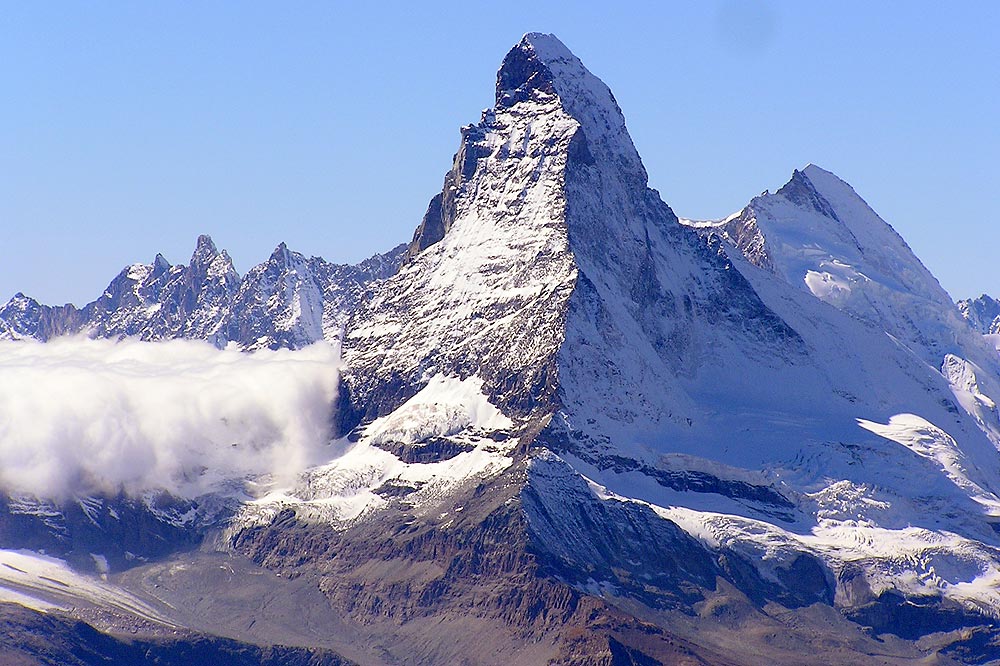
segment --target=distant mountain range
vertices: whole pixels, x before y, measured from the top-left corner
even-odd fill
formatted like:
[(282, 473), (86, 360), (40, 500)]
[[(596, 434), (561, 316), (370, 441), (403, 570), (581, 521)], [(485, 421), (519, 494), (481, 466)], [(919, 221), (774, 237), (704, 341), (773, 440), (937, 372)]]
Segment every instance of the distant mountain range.
[(247, 351), (263, 348), (300, 348), (322, 339), (338, 340), (349, 315), (357, 305), (371, 282), (390, 276), (399, 268), (405, 244), (354, 265), (337, 265), (289, 250), (282, 242), (268, 260), (239, 277), (226, 250), (219, 252), (209, 236), (201, 235), (188, 265), (172, 265), (159, 253), (151, 264), (134, 264), (122, 269), (99, 298), (83, 307), (43, 305), (19, 292), (0, 311), (0, 339), (31, 338), (46, 341), (59, 335), (82, 334), (90, 337), (116, 339), (130, 337), (151, 341), (181, 338), (206, 340), (221, 348), (232, 342)]
[[(98, 300), (82, 308), (42, 306), (19, 294), (0, 311), (4, 337), (42, 339), (73, 332), (99, 337), (198, 338), (251, 350), (342, 340), (344, 367), (336, 406), (330, 459), (285, 486), (247, 497), (252, 480), (233, 480), (240, 492), (182, 499), (161, 493), (62, 499), (8, 496), (0, 506), (0, 545), (0, 586), (11, 605), (7, 622), (55, 637), (64, 663), (97, 663), (125, 643), (156, 640), (167, 660), (194, 646), (229, 650), (218, 663), (503, 664), (643, 665), (650, 664), (983, 664), (1000, 662), (1000, 357), (984, 334), (996, 333), (1000, 304), (986, 297), (956, 305), (898, 234), (845, 182), (814, 164), (795, 171), (788, 183), (721, 221), (680, 220), (649, 184), (612, 92), (554, 36), (531, 32), (507, 54), (498, 72), (495, 106), (462, 130), (459, 151), (410, 243), (355, 266), (336, 266), (280, 248), (241, 279), (207, 237), (201, 237), (189, 266), (172, 267), (161, 258), (125, 269)], [(46, 663), (41, 648), (0, 633), (0, 651)], [(268, 657), (244, 647), (290, 645)], [(100, 628), (81, 639), (73, 618)]]

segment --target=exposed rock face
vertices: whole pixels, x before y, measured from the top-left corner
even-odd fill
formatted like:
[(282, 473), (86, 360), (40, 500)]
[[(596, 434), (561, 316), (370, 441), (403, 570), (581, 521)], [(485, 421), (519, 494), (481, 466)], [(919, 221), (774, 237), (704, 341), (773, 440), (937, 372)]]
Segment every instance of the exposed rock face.
[(268, 261), (250, 270), (241, 280), (226, 252), (218, 250), (209, 236), (200, 236), (189, 264), (173, 266), (159, 253), (151, 264), (135, 264), (124, 269), (97, 300), (78, 310), (73, 304), (58, 307), (44, 306), (20, 293), (0, 309), (0, 338), (13, 339), (29, 338), (45, 341), (64, 334), (83, 334), (95, 338), (136, 338), (149, 341), (179, 338), (205, 340), (221, 348), (232, 342), (247, 350), (262, 348), (299, 348), (323, 339), (338, 341), (347, 318), (364, 295), (369, 283), (389, 276), (398, 268), (404, 245), (355, 265), (333, 265), (316, 256), (308, 259), (280, 244)]
[[(589, 560), (590, 551), (566, 555), (565, 542), (553, 543), (561, 552), (550, 551), (531, 526), (528, 515), (545, 511), (544, 505), (556, 497), (540, 497), (524, 481), (524, 464), (449, 501), (462, 500), (457, 520), (417, 520), (400, 504), (382, 514), (379, 520), (360, 522), (343, 531), (331, 532), (327, 526), (299, 518), (290, 510), (270, 524), (238, 532), (232, 544), (263, 565), (290, 575), (307, 570), (321, 573), (321, 588), (335, 608), (352, 622), (379, 625), (380, 631), (404, 637), (405, 649), (392, 650), (390, 658), (409, 663), (462, 662), (472, 664), (492, 664), (509, 658), (514, 663), (574, 663), (618, 664), (626, 653), (638, 663), (729, 663), (711, 651), (698, 647), (654, 625), (643, 623), (563, 581), (603, 573), (598, 567), (630, 566), (618, 550), (623, 542), (637, 537), (636, 528), (667, 536), (667, 541), (631, 542), (632, 555), (653, 557), (643, 563), (660, 577), (645, 584), (646, 595), (660, 608), (680, 608), (698, 596), (698, 584), (713, 583), (713, 574), (724, 575), (710, 552), (670, 523), (627, 516), (630, 507), (600, 525), (566, 525), (558, 536), (589, 540), (597, 535), (593, 528), (615, 530), (593, 546), (604, 559)], [(458, 635), (472, 621), (489, 623), (491, 638), (480, 637), (478, 651)], [(655, 564), (667, 542), (676, 547), (670, 555), (673, 576), (667, 575)], [(506, 643), (507, 658), (491, 653), (495, 643)], [(544, 657), (524, 647), (536, 643), (545, 643)], [(449, 651), (456, 642), (462, 647), (456, 652)]]

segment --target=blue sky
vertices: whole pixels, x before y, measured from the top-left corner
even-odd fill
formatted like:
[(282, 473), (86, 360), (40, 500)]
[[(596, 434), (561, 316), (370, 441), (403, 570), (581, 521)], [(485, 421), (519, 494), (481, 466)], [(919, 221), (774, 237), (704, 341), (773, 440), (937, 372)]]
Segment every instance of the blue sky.
[(240, 273), (266, 258), (278, 243), (333, 261), (355, 261), (409, 239), (458, 148), (459, 129), (492, 103), (495, 72), (505, 52), (527, 31), (555, 32), (616, 94), (653, 185), (680, 216), (722, 218), (765, 189), (778, 189), (794, 169), (813, 161), (846, 179), (908, 242), (954, 297), (1000, 292), (997, 250), (1000, 245), (1000, 45), (1000, 3), (881, 3), (845, 1), (834, 3), (712, 1), (547, 3), (535, 2), (349, 3), (317, 2), (1, 3), (0, 15), (0, 227), (4, 251), (0, 271), (0, 301), (20, 290), (45, 302), (82, 304), (97, 297), (119, 268), (162, 252), (172, 263), (186, 263), (199, 233), (208, 233), (233, 256)]

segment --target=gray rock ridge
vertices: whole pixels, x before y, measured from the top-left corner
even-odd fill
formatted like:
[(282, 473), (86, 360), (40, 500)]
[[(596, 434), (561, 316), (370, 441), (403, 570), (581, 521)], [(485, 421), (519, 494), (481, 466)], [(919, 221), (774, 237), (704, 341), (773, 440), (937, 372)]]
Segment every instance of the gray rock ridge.
[(982, 334), (1000, 334), (1000, 301), (986, 294), (973, 299), (964, 299), (957, 302), (958, 307), (962, 315), (976, 331)]
[(354, 265), (329, 263), (318, 257), (307, 258), (281, 243), (269, 259), (240, 278), (225, 250), (219, 251), (209, 236), (201, 235), (188, 265), (172, 265), (159, 253), (150, 264), (135, 264), (122, 270), (99, 298), (80, 309), (71, 304), (55, 307), (43, 305), (19, 293), (0, 309), (0, 338), (48, 340), (61, 335), (80, 334), (93, 338), (157, 340), (178, 339), (205, 340), (220, 348), (232, 343), (245, 350), (264, 348), (299, 348), (323, 339), (338, 341), (346, 318), (367, 292), (369, 283), (387, 277), (397, 270), (405, 245), (374, 256)]

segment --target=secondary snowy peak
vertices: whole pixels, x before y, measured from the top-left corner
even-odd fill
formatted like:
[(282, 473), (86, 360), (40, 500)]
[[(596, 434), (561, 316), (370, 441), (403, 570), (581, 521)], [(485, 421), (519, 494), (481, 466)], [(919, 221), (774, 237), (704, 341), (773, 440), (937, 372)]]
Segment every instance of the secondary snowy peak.
[(233, 304), (228, 338), (244, 341), (245, 348), (299, 348), (324, 338), (322, 322), (323, 312), (323, 300), (320, 286), (309, 262), (302, 254), (291, 251), (281, 242), (266, 262), (255, 267), (248, 272)]
[(894, 229), (880, 218), (846, 182), (813, 164), (793, 173), (791, 180), (774, 194), (765, 193), (753, 199), (741, 213), (716, 224), (713, 228), (737, 248), (750, 263), (774, 273), (828, 303), (884, 330), (936, 368), (947, 353), (961, 354), (967, 333), (949, 296)]
[(216, 344), (224, 344), (220, 336), (226, 305), (239, 286), (240, 280), (227, 254), (219, 252), (209, 235), (199, 237), (189, 265), (172, 266), (159, 254), (151, 264), (135, 264), (123, 270), (97, 300), (84, 308), (88, 319), (82, 330), (92, 337), (113, 338), (138, 337), (147, 341), (179, 337), (207, 339)]
[[(741, 213), (712, 225), (696, 224), (703, 234), (718, 233), (738, 249), (750, 263), (778, 276), (792, 285), (888, 334), (900, 347), (941, 372), (951, 385), (954, 400), (966, 410), (995, 443), (1000, 447), (1000, 419), (993, 406), (1000, 397), (1000, 362), (992, 346), (972, 330), (943, 288), (891, 226), (881, 219), (846, 182), (818, 167), (811, 165), (794, 173), (790, 181), (775, 193), (755, 197)], [(965, 364), (975, 369), (975, 394), (984, 398), (973, 400), (955, 368)]]
[(72, 303), (61, 306), (49, 306), (40, 304), (36, 300), (18, 292), (9, 302), (0, 307), (0, 339), (12, 340), (29, 339), (45, 340), (63, 334), (75, 332), (79, 327), (83, 314)]
[(811, 171), (815, 176), (821, 172), (834, 178), (836, 177), (810, 164), (802, 171), (794, 170), (791, 180), (776, 192), (776, 196), (782, 197), (798, 206), (812, 209), (824, 216), (840, 221), (830, 202), (821, 195), (805, 172)]

